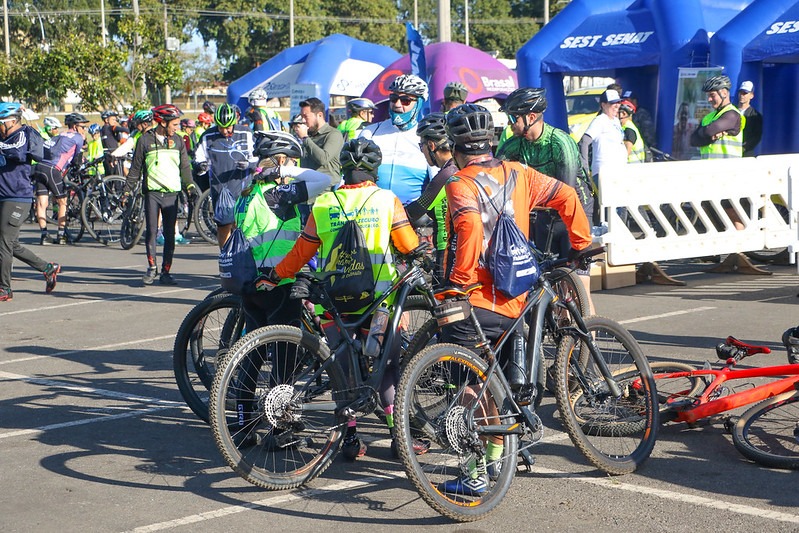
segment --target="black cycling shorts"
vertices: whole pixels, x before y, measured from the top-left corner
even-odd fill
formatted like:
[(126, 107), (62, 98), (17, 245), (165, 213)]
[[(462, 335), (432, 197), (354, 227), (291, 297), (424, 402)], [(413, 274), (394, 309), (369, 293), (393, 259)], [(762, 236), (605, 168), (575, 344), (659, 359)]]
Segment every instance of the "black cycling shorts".
[(36, 196), (44, 196), (52, 192), (55, 198), (65, 198), (67, 195), (62, 172), (54, 167), (44, 164), (35, 164), (33, 168), (32, 178), (35, 183), (35, 192)]

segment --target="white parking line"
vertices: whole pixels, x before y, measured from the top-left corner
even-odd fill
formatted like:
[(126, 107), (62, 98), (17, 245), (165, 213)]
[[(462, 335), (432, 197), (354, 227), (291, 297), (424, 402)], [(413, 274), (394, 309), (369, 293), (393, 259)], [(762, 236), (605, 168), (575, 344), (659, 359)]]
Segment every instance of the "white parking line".
[(61, 357), (86, 352), (106, 350), (132, 345), (141, 345), (152, 342), (176, 338), (173, 334), (149, 338), (104, 345), (73, 350), (58, 352), (46, 355), (32, 356), (3, 361), (0, 361), (0, 365), (5, 364), (24, 362), (47, 358)]
[[(547, 468), (533, 467), (532, 472), (553, 477), (563, 478), (583, 483), (601, 486), (608, 489), (623, 490), (658, 498), (686, 503), (702, 507), (707, 507), (749, 516), (754, 516), (799, 525), (799, 515), (781, 512), (714, 499), (629, 483), (619, 482), (617, 478), (594, 478)], [(272, 508), (279, 504), (302, 500), (311, 500), (320, 495), (353, 489), (386, 481), (406, 478), (404, 473), (380, 475), (336, 483), (327, 487), (315, 489), (304, 489), (252, 502), (247, 502), (214, 510), (135, 528), (126, 533), (146, 533), (166, 530), (215, 519), (250, 510), (261, 508)]]
[(708, 306), (701, 307), (677, 311), (641, 317), (620, 321), (619, 322), (624, 325), (656, 319), (669, 317), (711, 310), (715, 309), (717, 307)]

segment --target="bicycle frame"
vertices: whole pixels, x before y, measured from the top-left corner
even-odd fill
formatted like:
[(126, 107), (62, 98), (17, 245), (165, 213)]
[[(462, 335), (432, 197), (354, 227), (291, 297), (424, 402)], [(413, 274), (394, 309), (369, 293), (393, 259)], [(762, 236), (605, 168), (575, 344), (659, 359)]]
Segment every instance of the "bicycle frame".
[[(782, 393), (795, 390), (795, 386), (799, 381), (799, 365), (787, 364), (762, 368), (742, 369), (737, 369), (727, 366), (720, 370), (706, 369), (698, 369), (693, 371), (673, 372), (654, 375), (656, 380), (673, 378), (692, 377), (712, 377), (713, 381), (707, 385), (701, 395), (689, 404), (684, 405), (677, 399), (673, 402), (676, 415), (672, 420), (676, 422), (694, 423), (700, 419), (719, 414), (734, 409), (759, 402)], [(735, 380), (762, 377), (791, 376), (715, 399), (711, 398), (725, 382)]]

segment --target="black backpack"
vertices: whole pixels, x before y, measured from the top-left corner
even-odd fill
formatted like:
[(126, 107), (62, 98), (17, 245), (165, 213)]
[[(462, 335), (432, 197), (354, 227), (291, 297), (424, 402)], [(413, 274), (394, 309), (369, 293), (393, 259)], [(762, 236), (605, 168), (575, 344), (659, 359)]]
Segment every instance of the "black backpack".
[(502, 210), (498, 209), (493, 200), (478, 182), (478, 185), (490, 204), (497, 214), (497, 219), (486, 249), (485, 260), (487, 268), (493, 279), (495, 288), (509, 298), (515, 298), (530, 290), (539, 278), (540, 274), (539, 266), (527, 238), (520, 229), (513, 218), (505, 212), (505, 206), (507, 202), (507, 187), (516, 180), (516, 172), (513, 177), (506, 180), (503, 190), (503, 197)]
[(352, 219), (348, 218), (337, 194), (333, 193), (341, 207), (341, 213), (347, 220), (339, 230), (332, 244), (325, 270), (330, 271), (340, 270), (345, 273), (331, 277), (328, 293), (333, 301), (337, 310), (342, 313), (352, 313), (372, 303), (375, 297), (375, 281), (372, 266), (371, 255), (366, 243), (363, 231), (357, 223), (357, 217), (371, 197), (358, 209)]

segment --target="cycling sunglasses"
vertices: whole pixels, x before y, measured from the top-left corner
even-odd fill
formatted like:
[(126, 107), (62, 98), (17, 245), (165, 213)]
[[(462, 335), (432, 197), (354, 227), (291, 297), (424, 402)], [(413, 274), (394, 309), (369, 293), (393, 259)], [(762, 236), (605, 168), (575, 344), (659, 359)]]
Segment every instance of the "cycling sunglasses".
[(418, 99), (403, 95), (401, 96), (396, 94), (392, 94), (388, 97), (391, 103), (396, 103), (398, 100), (403, 106), (407, 106), (416, 101)]
[(509, 124), (515, 124), (518, 118), (518, 116), (517, 115), (507, 114)]

